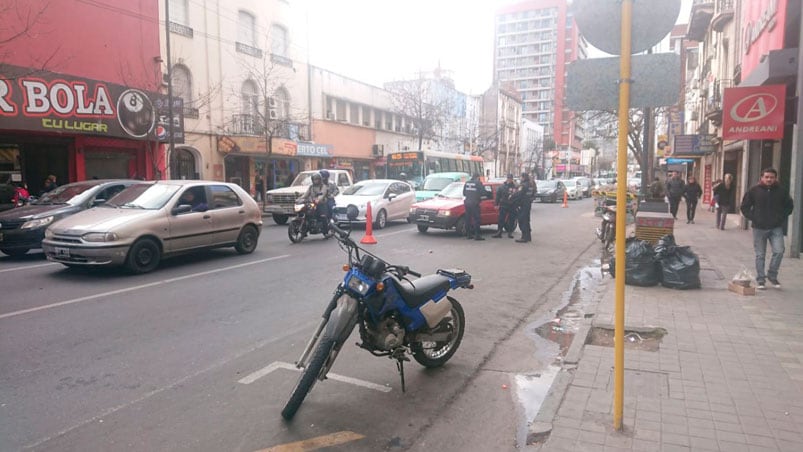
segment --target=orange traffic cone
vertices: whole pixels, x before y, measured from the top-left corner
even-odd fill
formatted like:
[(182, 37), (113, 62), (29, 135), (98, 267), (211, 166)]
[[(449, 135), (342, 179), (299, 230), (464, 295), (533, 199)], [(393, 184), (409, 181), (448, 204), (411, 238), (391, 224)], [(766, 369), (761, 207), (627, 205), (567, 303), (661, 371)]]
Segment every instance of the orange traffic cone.
[(568, 206), (568, 196), (567, 192), (564, 191), (564, 194), (562, 208), (567, 208)]
[(364, 244), (377, 244), (377, 240), (373, 237), (372, 230), (373, 227), (372, 222), (372, 209), (369, 201), (366, 208), (366, 232), (364, 236), (359, 243)]

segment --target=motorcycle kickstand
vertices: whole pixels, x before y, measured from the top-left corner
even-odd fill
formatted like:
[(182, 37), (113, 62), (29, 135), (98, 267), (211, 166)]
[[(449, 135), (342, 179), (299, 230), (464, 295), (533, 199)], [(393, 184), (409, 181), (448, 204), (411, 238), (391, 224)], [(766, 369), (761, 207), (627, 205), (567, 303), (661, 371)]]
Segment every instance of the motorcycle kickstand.
[(397, 364), (396, 362), (397, 367), (401, 380), (402, 392), (405, 393), (406, 391), (405, 383), (404, 368), (404, 360), (400, 358), (397, 358)]

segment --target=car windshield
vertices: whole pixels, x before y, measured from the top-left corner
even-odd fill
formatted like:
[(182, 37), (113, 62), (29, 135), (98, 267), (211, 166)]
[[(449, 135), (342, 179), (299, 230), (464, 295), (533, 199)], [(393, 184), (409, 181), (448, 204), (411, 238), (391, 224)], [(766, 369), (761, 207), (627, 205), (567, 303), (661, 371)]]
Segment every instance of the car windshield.
[(115, 207), (156, 210), (162, 208), (181, 187), (174, 185), (154, 183), (152, 184), (138, 184), (130, 186), (119, 193), (108, 201), (107, 204)]
[(463, 199), (463, 190), (464, 182), (453, 182), (441, 191), (436, 195), (437, 197), (457, 199)]
[(422, 190), (439, 191), (443, 189), (448, 185), (453, 182), (453, 178), (443, 177), (428, 177), (425, 181)]
[(356, 184), (349, 187), (343, 191), (343, 195), (370, 196), (377, 196), (383, 194), (388, 184), (385, 182), (366, 182)]
[(77, 184), (69, 184), (58, 187), (51, 191), (42, 194), (40, 198), (32, 204), (40, 205), (63, 204), (77, 205), (83, 203), (90, 195), (87, 191), (98, 186), (97, 184), (81, 183)]
[(574, 180), (561, 180), (567, 188), (577, 187), (579, 184), (579, 182)]
[(555, 181), (542, 181), (538, 180), (540, 181), (536, 181), (536, 186), (538, 190), (539, 191), (543, 191), (555, 189), (557, 186), (557, 182)]

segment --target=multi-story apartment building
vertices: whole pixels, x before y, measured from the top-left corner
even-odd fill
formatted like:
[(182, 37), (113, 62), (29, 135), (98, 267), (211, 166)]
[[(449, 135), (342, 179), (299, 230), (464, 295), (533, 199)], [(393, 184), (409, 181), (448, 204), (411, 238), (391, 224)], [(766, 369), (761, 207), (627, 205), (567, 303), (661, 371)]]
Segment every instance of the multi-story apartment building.
[[(732, 204), (736, 206), (746, 190), (758, 181), (763, 168), (773, 167), (778, 170), (781, 184), (790, 189), (795, 199), (800, 199), (802, 158), (799, 147), (793, 147), (797, 119), (790, 112), (798, 88), (801, 23), (801, 2), (785, 0), (695, 0), (692, 7), (687, 34), (690, 40), (699, 41), (699, 61), (686, 96), (686, 109), (690, 111), (690, 119), (686, 124), (686, 134), (715, 135), (715, 152), (702, 156), (700, 180), (709, 188), (710, 181), (730, 172), (736, 180), (737, 192)], [(797, 213), (789, 228), (792, 255), (800, 255), (803, 228)], [(775, 119), (775, 123), (752, 127), (728, 126), (729, 121), (751, 122), (770, 117)], [(738, 106), (752, 105), (750, 112), (745, 114)], [(747, 221), (742, 217), (742, 227), (748, 227)], [(784, 89), (786, 98), (778, 98)], [(767, 131), (773, 132), (773, 137), (767, 137)]]
[(162, 147), (156, 134), (158, 126), (153, 107), (163, 100), (157, 91), (162, 74), (159, 62), (158, 13), (156, 3), (144, 0), (108, 0), (102, 9), (90, 2), (57, 2), (40, 0), (2, 2), (0, 10), (4, 16), (0, 34), (0, 179), (27, 184), (32, 194), (39, 194), (44, 179), (51, 174), (56, 176), (59, 184), (92, 178), (159, 177), (163, 170)]
[(529, 0), (500, 8), (496, 11), (494, 46), (494, 80), (511, 83), (518, 92), (523, 104), (523, 116), (543, 126), (546, 133), (560, 150), (579, 149), (582, 143), (582, 131), (574, 113), (564, 106), (566, 65), (577, 58), (585, 58), (585, 44), (580, 38), (573, 17), (569, 12), (566, 0)]
[(478, 128), (481, 137), (489, 137), (484, 144), (486, 151), (483, 155), (489, 161), (487, 153), (491, 151), (494, 165), (491, 175), (500, 176), (510, 173), (517, 173), (521, 172), (523, 164), (520, 144), (521, 134), (522, 103), (516, 91), (510, 87), (501, 85), (498, 82), (482, 95), (482, 102)]

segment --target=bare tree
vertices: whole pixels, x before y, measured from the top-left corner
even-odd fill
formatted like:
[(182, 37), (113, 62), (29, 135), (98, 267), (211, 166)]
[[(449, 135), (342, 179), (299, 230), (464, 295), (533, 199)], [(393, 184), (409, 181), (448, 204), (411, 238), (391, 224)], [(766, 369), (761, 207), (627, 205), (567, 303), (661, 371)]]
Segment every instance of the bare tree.
[[(627, 147), (633, 160), (643, 169), (644, 143), (644, 117), (642, 109), (630, 109), (628, 117)], [(588, 120), (597, 120), (609, 124), (616, 124), (618, 119), (616, 111), (594, 111), (589, 116)], [(605, 139), (617, 139), (618, 128), (610, 127), (600, 129), (599, 137)]]
[[(43, 28), (46, 22), (45, 17), (50, 1), (33, 2), (28, 0), (3, 0), (0, 4), (0, 27), (0, 63), (10, 61), (10, 56), (13, 52), (12, 46), (19, 47), (20, 42), (41, 34), (47, 34), (48, 30)], [(46, 56), (34, 62), (29, 73), (17, 74), (14, 78), (30, 75), (39, 71), (46, 70), (60, 50), (60, 44), (53, 46), (52, 51)], [(0, 80), (6, 80), (7, 74), (0, 74)]]
[(395, 111), (412, 122), (412, 131), (418, 139), (418, 150), (422, 149), (423, 141), (440, 137), (444, 128), (454, 109), (453, 100), (439, 84), (440, 80), (430, 80), (421, 75), (416, 79), (386, 83), (385, 87), (391, 94)]

